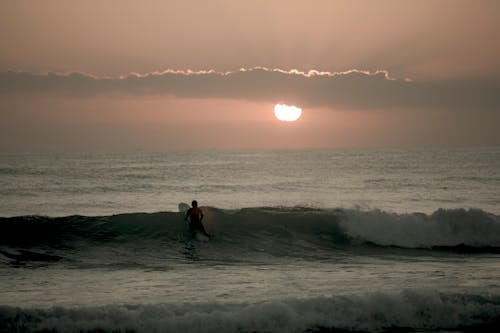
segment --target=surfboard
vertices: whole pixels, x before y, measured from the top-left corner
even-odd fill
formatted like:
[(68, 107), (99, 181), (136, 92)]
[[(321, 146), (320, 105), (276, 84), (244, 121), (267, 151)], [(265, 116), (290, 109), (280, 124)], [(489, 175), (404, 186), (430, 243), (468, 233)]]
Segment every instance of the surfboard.
[(190, 206), (189, 204), (182, 202), (178, 204), (178, 208), (179, 212), (184, 213), (185, 213), (189, 210)]

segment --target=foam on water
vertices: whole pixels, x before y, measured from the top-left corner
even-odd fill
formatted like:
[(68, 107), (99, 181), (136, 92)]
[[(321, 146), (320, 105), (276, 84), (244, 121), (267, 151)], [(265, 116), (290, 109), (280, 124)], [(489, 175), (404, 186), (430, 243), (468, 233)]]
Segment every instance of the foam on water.
[(61, 332), (196, 332), (312, 332), (341, 330), (363, 332), (444, 330), (463, 331), (490, 331), (500, 323), (500, 297), (458, 294), (446, 294), (430, 291), (406, 291), (401, 293), (378, 293), (302, 299), (291, 299), (253, 304), (225, 304), (217, 303), (136, 305), (126, 304), (92, 307), (80, 307), (68, 308), (56, 307), (45, 309), (28, 308), (0, 307), (0, 330), (31, 332), (44, 331)]
[(382, 246), (395, 246), (411, 248), (453, 247), (462, 245), (473, 247), (500, 247), (500, 220), (498, 216), (476, 209), (454, 209), (450, 210), (440, 209), (429, 215), (420, 213), (412, 214), (399, 214), (389, 213), (378, 210), (365, 211), (355, 210), (349, 210), (345, 212), (346, 216), (340, 224), (350, 237)]

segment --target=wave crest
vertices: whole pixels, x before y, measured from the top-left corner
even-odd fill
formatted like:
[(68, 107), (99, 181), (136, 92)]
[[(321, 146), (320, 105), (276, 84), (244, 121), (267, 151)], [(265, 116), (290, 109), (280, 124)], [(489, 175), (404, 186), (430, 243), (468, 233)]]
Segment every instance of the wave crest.
[[(393, 246), (405, 248), (418, 248), (465, 247), (479, 249), (500, 249), (500, 217), (478, 209), (441, 209), (429, 215), (421, 213), (405, 214), (390, 213), (378, 210), (342, 209), (316, 209), (299, 207), (291, 208), (250, 208), (235, 210), (226, 210), (204, 207), (206, 217), (204, 221), (207, 230), (215, 235), (213, 243), (252, 248), (258, 245), (265, 250), (271, 240), (275, 249), (282, 245), (284, 253), (295, 247), (317, 247), (333, 249), (370, 244), (380, 246)], [(187, 237), (187, 228), (181, 212), (160, 212), (158, 213), (139, 213), (97, 217), (73, 216), (55, 218), (38, 216), (27, 216), (8, 218), (0, 218), (0, 245), (20, 248), (41, 247), (72, 247), (74, 243), (84, 242), (90, 245), (103, 242), (118, 244), (141, 240), (160, 240), (164, 242), (176, 242)]]
[(383, 246), (396, 246), (408, 248), (422, 248), (464, 246), (475, 247), (500, 247), (500, 222), (499, 217), (477, 209), (440, 209), (429, 215), (420, 213), (406, 214), (393, 214), (377, 210), (368, 211), (352, 210), (346, 211), (346, 216), (340, 224), (351, 237)]

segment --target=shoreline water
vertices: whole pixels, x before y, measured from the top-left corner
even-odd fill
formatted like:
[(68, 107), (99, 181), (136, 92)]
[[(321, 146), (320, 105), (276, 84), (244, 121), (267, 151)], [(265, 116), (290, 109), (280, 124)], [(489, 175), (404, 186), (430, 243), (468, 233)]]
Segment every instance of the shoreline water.
[[(55, 157), (48, 154), (0, 156), (0, 327), (1, 332), (395, 332), (494, 332), (500, 321), (500, 162), (500, 148), (482, 149), (424, 150), (243, 152), (78, 154)], [(193, 241), (177, 205), (197, 198), (205, 213), (206, 229), (215, 236), (208, 242)]]

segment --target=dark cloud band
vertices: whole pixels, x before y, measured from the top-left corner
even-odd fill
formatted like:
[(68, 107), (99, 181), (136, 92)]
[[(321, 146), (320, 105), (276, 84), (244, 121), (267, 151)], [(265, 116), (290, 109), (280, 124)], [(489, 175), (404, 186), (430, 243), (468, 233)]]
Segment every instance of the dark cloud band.
[(320, 72), (316, 71), (302, 72), (294, 70), (288, 71), (260, 67), (230, 72), (200, 71), (167, 71), (142, 75), (136, 74), (116, 78), (98, 77), (80, 73), (58, 74), (51, 73), (42, 75), (23, 72), (0, 72), (0, 93), (41, 93), (60, 94), (83, 97), (114, 93), (133, 94), (157, 94), (183, 98), (209, 98), (242, 99), (254, 101), (281, 102), (298, 105), (302, 107), (323, 107), (353, 109), (363, 109), (411, 107), (433, 107), (455, 109), (500, 109), (500, 82), (492, 80), (454, 80), (417, 82), (391, 79), (386, 71), (370, 72), (355, 70), (340, 73)]

